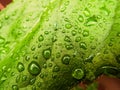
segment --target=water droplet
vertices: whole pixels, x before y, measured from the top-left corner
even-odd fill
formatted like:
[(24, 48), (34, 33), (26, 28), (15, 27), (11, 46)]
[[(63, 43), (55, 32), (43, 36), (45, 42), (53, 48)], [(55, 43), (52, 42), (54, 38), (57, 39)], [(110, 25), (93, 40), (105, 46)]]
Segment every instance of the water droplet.
[(25, 60), (28, 61), (30, 60), (30, 56), (25, 56)]
[(6, 21), (9, 17), (8, 15), (5, 15), (5, 16)]
[(75, 69), (73, 73), (72, 72), (72, 76), (76, 79), (78, 79), (78, 80), (83, 78), (84, 74), (83, 70), (81, 69)]
[(52, 67), (54, 65), (52, 63), (48, 63), (48, 67)]
[(66, 65), (68, 65), (69, 64), (71, 59), (69, 55), (64, 55), (62, 59), (62, 63)]
[(73, 49), (75, 47), (71, 44), (66, 44), (65, 46), (67, 50)]
[(97, 22), (97, 20), (95, 16), (88, 18), (86, 22), (85, 23), (86, 26), (92, 26), (96, 24)]
[(84, 30), (82, 34), (84, 37), (90, 36), (89, 35), (89, 31), (85, 30)]
[(65, 36), (64, 41), (69, 42), (71, 42), (71, 40), (69, 36)]
[(39, 87), (41, 87), (42, 83), (40, 82), (38, 82), (37, 85)]
[(47, 31), (43, 32), (47, 35), (49, 34), (49, 31)]
[(19, 89), (17, 85), (12, 85), (12, 90), (19, 90)]
[(94, 40), (94, 36), (90, 36), (90, 39), (93, 40)]
[(32, 51), (34, 51), (36, 47), (33, 45), (31, 48)]
[(43, 34), (42, 36), (41, 34), (38, 38), (38, 39), (40, 42), (44, 40)]
[(78, 35), (75, 39), (75, 42), (79, 42), (81, 39), (80, 35), (79, 37)]
[(38, 56), (37, 55), (33, 55), (33, 59), (38, 59)]
[(61, 55), (60, 52), (57, 52), (56, 54), (56, 58), (60, 58)]
[(49, 59), (51, 56), (51, 50), (49, 49), (47, 49), (43, 51), (43, 56), (45, 59)]
[(77, 33), (75, 30), (72, 30), (71, 32), (74, 37)]
[(44, 74), (42, 73), (40, 73), (40, 78), (44, 78)]
[(104, 6), (100, 8), (101, 12), (106, 15), (109, 15), (110, 13), (109, 9), (106, 8), (108, 7)]
[(81, 23), (82, 22), (84, 21), (84, 17), (81, 15), (79, 15), (78, 19)]
[(117, 62), (120, 63), (120, 55), (117, 55), (116, 58)]
[(53, 43), (54, 42), (57, 41), (57, 36), (55, 34), (52, 38)]
[(29, 83), (31, 85), (33, 85), (35, 83), (36, 79), (37, 78), (32, 78)]
[(38, 63), (34, 61), (33, 61), (29, 64), (28, 69), (29, 73), (33, 75), (38, 75), (40, 73), (41, 69)]
[(60, 71), (60, 67), (57, 65), (53, 67), (53, 72), (57, 72)]
[(22, 77), (22, 81), (26, 81), (27, 79), (27, 75), (23, 75)]
[(17, 70), (20, 72), (24, 71), (25, 68), (23, 64), (24, 63), (18, 62), (17, 66)]
[(34, 86), (33, 85), (32, 90), (36, 90), (36, 86)]
[(20, 76), (17, 76), (16, 78), (16, 82), (17, 84), (20, 80)]
[(81, 42), (79, 45), (81, 46), (79, 47), (85, 50), (87, 49), (87, 46), (85, 42)]
[(59, 10), (62, 12), (64, 12), (66, 9), (66, 7), (64, 6)]
[(5, 39), (4, 38), (0, 36), (0, 43), (1, 45), (5, 43)]
[(69, 23), (65, 25), (65, 28), (69, 29), (72, 28), (72, 25)]
[(113, 47), (113, 43), (111, 41), (108, 45), (111, 47), (112, 45)]
[(42, 46), (39, 42), (38, 47), (39, 48)]
[(120, 32), (119, 33), (118, 31), (117, 36), (120, 37)]
[(47, 68), (47, 64), (45, 64), (47, 63), (43, 64), (43, 68)]
[(88, 8), (85, 8), (84, 12), (83, 12), (86, 17), (89, 17), (90, 16), (90, 12)]

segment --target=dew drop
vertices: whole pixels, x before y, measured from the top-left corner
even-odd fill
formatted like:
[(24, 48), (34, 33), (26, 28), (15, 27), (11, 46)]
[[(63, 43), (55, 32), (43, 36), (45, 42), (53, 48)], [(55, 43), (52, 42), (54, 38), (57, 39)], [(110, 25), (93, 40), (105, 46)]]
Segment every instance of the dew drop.
[(42, 83), (40, 82), (38, 82), (37, 85), (39, 87), (41, 87)]
[(85, 50), (87, 49), (87, 46), (85, 42), (81, 42), (79, 45), (81, 46), (79, 47)]
[(89, 35), (89, 31), (85, 30), (84, 30), (82, 34), (84, 37), (90, 36)]
[(33, 61), (29, 64), (28, 69), (29, 73), (33, 75), (38, 75), (40, 73), (41, 69), (38, 63), (34, 61)]
[(97, 20), (95, 16), (88, 18), (85, 24), (87, 26), (92, 26), (96, 24), (97, 22)]
[(57, 65), (56, 64), (53, 68), (53, 72), (57, 72), (60, 71), (60, 67)]
[(27, 75), (23, 75), (22, 77), (22, 81), (26, 81), (27, 79)]
[(80, 35), (79, 37), (78, 35), (75, 39), (75, 42), (79, 42), (81, 39)]
[(49, 49), (47, 49), (43, 51), (43, 56), (45, 59), (49, 59), (51, 56), (51, 50)]
[(83, 70), (81, 69), (75, 69), (73, 73), (72, 72), (72, 76), (76, 79), (78, 79), (78, 80), (83, 78), (84, 74)]
[(18, 62), (17, 66), (17, 70), (20, 72), (24, 71), (25, 68), (23, 64), (24, 63)]
[(53, 43), (54, 42), (57, 41), (57, 36), (55, 34), (52, 38)]
[(36, 86), (34, 86), (33, 85), (32, 90), (36, 90)]
[(40, 42), (44, 40), (43, 34), (42, 36), (41, 34), (38, 38), (38, 39)]
[(49, 33), (49, 31), (45, 31), (44, 34), (48, 35)]
[(84, 12), (83, 12), (86, 17), (89, 17), (90, 16), (90, 12), (88, 8), (85, 8)]
[(30, 60), (30, 56), (25, 56), (25, 60), (28, 61)]
[(36, 47), (33, 45), (31, 48), (32, 51), (34, 51)]
[(9, 17), (8, 15), (5, 15), (5, 16), (6, 21)]
[(33, 85), (35, 83), (36, 79), (37, 78), (32, 78), (29, 82), (30, 85)]
[(71, 44), (66, 44), (65, 46), (67, 50), (73, 49), (75, 47)]
[(48, 63), (48, 67), (52, 67), (54, 65), (52, 63)]
[(45, 64), (47, 63), (43, 64), (43, 68), (47, 68), (47, 64)]
[(75, 30), (72, 30), (71, 33), (74, 37), (77, 33)]
[(62, 58), (62, 63), (66, 65), (69, 65), (71, 59), (69, 55), (64, 55)]
[(71, 42), (71, 40), (69, 36), (65, 36), (64, 41), (69, 42)]
[(12, 90), (19, 90), (19, 89), (17, 85), (12, 85)]
[(80, 14), (78, 18), (79, 22), (83, 22), (84, 21), (84, 17), (81, 15)]
[(20, 80), (20, 76), (17, 76), (16, 78), (16, 82), (17, 84)]
[(72, 25), (69, 23), (65, 25), (65, 28), (69, 29), (72, 28)]
[(60, 52), (57, 52), (56, 54), (56, 58), (60, 58), (61, 55)]

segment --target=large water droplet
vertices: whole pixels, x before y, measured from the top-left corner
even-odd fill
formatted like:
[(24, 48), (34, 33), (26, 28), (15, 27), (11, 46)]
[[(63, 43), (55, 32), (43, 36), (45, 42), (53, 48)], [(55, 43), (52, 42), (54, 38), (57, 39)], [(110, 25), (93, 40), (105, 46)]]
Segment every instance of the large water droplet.
[(51, 56), (51, 50), (49, 49), (47, 49), (43, 51), (43, 56), (45, 59), (49, 59)]
[(44, 40), (43, 34), (42, 36), (41, 34), (38, 38), (38, 39), (40, 42)]
[(64, 55), (62, 58), (62, 63), (66, 65), (68, 65), (69, 64), (71, 59), (69, 55)]
[(72, 72), (72, 76), (76, 79), (78, 79), (78, 80), (83, 78), (84, 74), (83, 70), (81, 69), (75, 69), (73, 73)]
[(89, 35), (89, 31), (85, 30), (84, 30), (82, 34), (84, 37), (90, 36)]
[(41, 69), (38, 63), (34, 61), (33, 61), (29, 64), (28, 69), (29, 73), (33, 75), (38, 75), (40, 73)]
[(85, 42), (81, 42), (79, 45), (81, 46), (79, 47), (85, 50), (87, 49), (87, 46)]
[(71, 42), (71, 40), (69, 36), (65, 36), (64, 41), (69, 42)]
[(60, 67), (57, 65), (56, 64), (53, 68), (53, 72), (57, 72), (60, 71)]
[(23, 64), (24, 63), (18, 62), (17, 66), (17, 70), (20, 72), (24, 71), (25, 68)]
[(19, 90), (19, 89), (17, 85), (12, 85), (12, 90)]
[(81, 23), (82, 22), (84, 21), (84, 17), (81, 15), (79, 15), (78, 19)]

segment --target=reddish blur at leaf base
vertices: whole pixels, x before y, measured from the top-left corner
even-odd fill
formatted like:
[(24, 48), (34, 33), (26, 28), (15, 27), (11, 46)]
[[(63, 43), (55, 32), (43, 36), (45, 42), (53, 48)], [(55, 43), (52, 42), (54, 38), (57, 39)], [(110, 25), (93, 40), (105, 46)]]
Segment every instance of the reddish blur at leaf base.
[(12, 3), (12, 0), (0, 0), (0, 10), (4, 9), (11, 1)]
[[(120, 79), (115, 78), (106, 76), (107, 75), (102, 75), (96, 80), (94, 81), (98, 83), (98, 90), (120, 90)], [(85, 90), (86, 90), (87, 84), (83, 82), (82, 82), (79, 84), (82, 89)]]

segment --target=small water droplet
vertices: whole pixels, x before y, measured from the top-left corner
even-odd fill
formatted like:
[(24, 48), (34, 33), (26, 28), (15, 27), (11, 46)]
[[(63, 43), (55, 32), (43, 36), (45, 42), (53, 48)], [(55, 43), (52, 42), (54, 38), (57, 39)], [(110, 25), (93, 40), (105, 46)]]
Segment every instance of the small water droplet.
[(56, 54), (56, 58), (60, 58), (61, 54), (62, 53), (58, 52)]
[(20, 80), (20, 76), (17, 76), (16, 78), (16, 82), (17, 84)]
[(41, 87), (42, 83), (40, 82), (38, 82), (37, 85), (39, 87)]
[(42, 73), (40, 73), (40, 78), (44, 78), (44, 74)]
[(81, 46), (79, 47), (85, 50), (87, 49), (87, 46), (85, 42), (81, 42), (79, 45)]
[(48, 67), (52, 67), (54, 65), (52, 63), (48, 63)]
[(19, 90), (19, 89), (17, 85), (12, 85), (12, 90)]
[(30, 56), (25, 56), (25, 60), (28, 61), (30, 60)]
[(53, 43), (54, 42), (57, 41), (57, 36), (55, 34), (52, 38)]
[(33, 45), (31, 48), (32, 51), (34, 51), (36, 47)]
[(41, 69), (38, 63), (34, 61), (33, 61), (29, 64), (28, 69), (29, 73), (33, 75), (38, 75), (40, 73)]
[(97, 19), (94, 15), (93, 17), (88, 18), (86, 22), (85, 23), (86, 26), (91, 26), (96, 25), (97, 21)]
[(22, 77), (22, 81), (26, 81), (27, 79), (27, 75), (23, 75)]
[(47, 49), (43, 51), (43, 56), (45, 59), (49, 59), (51, 56), (51, 50), (49, 49)]
[(33, 55), (33, 59), (38, 59), (38, 56), (37, 55)]
[(47, 64), (45, 64), (47, 63), (43, 64), (43, 68), (47, 68)]
[(108, 44), (110, 47), (114, 45), (112, 44), (114, 43), (110, 42)]
[(6, 65), (5, 67), (4, 65), (2, 68), (2, 71), (6, 71), (7, 69)]
[(78, 80), (83, 78), (84, 74), (83, 70), (81, 69), (75, 69), (73, 73), (72, 72), (72, 76), (76, 79), (78, 79)]
[(72, 30), (71, 32), (74, 37), (77, 33), (75, 30)]
[(71, 59), (69, 55), (64, 55), (62, 58), (62, 63), (66, 65), (69, 65)]
[(5, 15), (5, 16), (6, 21), (9, 17), (8, 15)]
[(89, 35), (89, 31), (85, 30), (84, 30), (82, 34), (84, 37), (90, 36)]
[(78, 19), (81, 23), (82, 22), (84, 21), (84, 17), (81, 15), (79, 15)]
[(67, 50), (73, 49), (75, 47), (71, 44), (66, 44), (65, 46)]
[(44, 40), (43, 34), (42, 36), (41, 34), (38, 38), (38, 39), (40, 42)]
[(65, 26), (65, 28), (69, 29), (73, 27), (72, 26), (70, 23), (67, 23)]
[(33, 85), (35, 83), (36, 79), (37, 78), (32, 78), (29, 82), (30, 85)]
[(109, 15), (110, 13), (109, 9), (106, 8), (108, 7), (104, 6), (100, 8), (101, 12), (106, 15)]
[(24, 63), (18, 62), (17, 66), (17, 70), (20, 72), (24, 71), (25, 68), (23, 64)]
[(88, 8), (85, 8), (84, 12), (83, 12), (86, 17), (89, 17), (90, 16), (90, 12)]
[(61, 7), (60, 11), (63, 12), (67, 9), (66, 8), (64, 5), (63, 7)]
[(71, 40), (69, 36), (65, 36), (64, 41), (69, 42), (71, 42)]
[(120, 37), (120, 32), (119, 33), (118, 31), (117, 36)]
[(57, 65), (56, 64), (53, 68), (53, 72), (57, 72), (60, 71), (60, 67)]
[(42, 48), (40, 47), (42, 46), (39, 42), (38, 47), (38, 48)]
[(75, 39), (75, 42), (79, 42), (81, 39), (80, 35), (79, 37), (78, 35)]
[(49, 31), (45, 31), (44, 34), (48, 35), (49, 33)]

